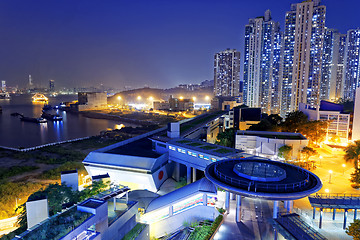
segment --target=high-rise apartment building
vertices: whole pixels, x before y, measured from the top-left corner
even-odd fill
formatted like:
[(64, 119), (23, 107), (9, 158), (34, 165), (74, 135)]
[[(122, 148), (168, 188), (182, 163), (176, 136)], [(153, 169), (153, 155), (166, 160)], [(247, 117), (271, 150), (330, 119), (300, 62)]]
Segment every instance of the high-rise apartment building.
[(319, 0), (312, 0), (290, 5), (292, 10), (286, 13), (285, 21), (284, 44), (282, 88), (281, 115), (283, 116), (292, 111), (298, 110), (299, 103), (306, 103), (313, 107), (319, 104), (320, 98), (320, 88), (322, 64), (323, 47), (325, 28), (325, 23), (326, 7), (320, 4)]
[(245, 26), (244, 72), (243, 84), (244, 102), (250, 107), (261, 107), (263, 112), (268, 114), (275, 113), (279, 113), (279, 96), (280, 90), (279, 79), (281, 64), (280, 65), (281, 39), (280, 26), (278, 22), (271, 20), (271, 13), (268, 9), (263, 17), (258, 17), (253, 19), (249, 19), (249, 24)]
[(49, 80), (49, 91), (51, 92), (55, 91), (55, 80)]
[(2, 92), (6, 92), (6, 82), (7, 81), (3, 80), (1, 82), (1, 90)]
[(240, 52), (235, 49), (226, 49), (226, 50), (215, 54), (214, 59), (214, 92), (215, 96), (238, 96), (240, 95), (239, 91), (239, 87), (240, 77), (239, 78), (240, 70)]
[(346, 100), (355, 100), (355, 94), (356, 88), (360, 86), (359, 78), (360, 70), (360, 58), (359, 60), (360, 54), (360, 29), (352, 29), (347, 32), (347, 35), (345, 51), (345, 62), (343, 79), (344, 83), (343, 92), (343, 98)]
[(324, 37), (322, 72), (320, 94), (320, 100), (326, 100), (335, 101), (342, 97), (343, 82), (344, 60), (346, 40), (346, 34), (341, 34), (335, 29), (326, 28), (326, 31)]

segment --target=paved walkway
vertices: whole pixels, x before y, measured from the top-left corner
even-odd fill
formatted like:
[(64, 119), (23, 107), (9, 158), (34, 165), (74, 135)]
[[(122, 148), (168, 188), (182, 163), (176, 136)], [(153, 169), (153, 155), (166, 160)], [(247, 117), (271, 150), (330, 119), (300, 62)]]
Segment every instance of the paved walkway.
[[(273, 202), (264, 200), (244, 198), (242, 200), (242, 215), (241, 213), (242, 220), (240, 223), (236, 223), (235, 218), (235, 213), (236, 211), (235, 207), (236, 203), (235, 200), (231, 200), (230, 205), (230, 212), (225, 218), (224, 222), (217, 233), (214, 238), (216, 240), (237, 240), (270, 239), (274, 239), (274, 233), (271, 224), (266, 220), (272, 217), (272, 210)], [(279, 240), (285, 239), (278, 235)]]

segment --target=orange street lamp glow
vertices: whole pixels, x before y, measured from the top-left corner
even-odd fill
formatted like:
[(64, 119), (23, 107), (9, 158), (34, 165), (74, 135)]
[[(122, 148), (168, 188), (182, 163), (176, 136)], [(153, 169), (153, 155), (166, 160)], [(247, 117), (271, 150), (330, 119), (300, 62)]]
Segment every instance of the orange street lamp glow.
[(196, 97), (191, 98), (194, 100), (192, 101), (196, 101)]
[(208, 101), (210, 98), (209, 96), (206, 96), (205, 99), (206, 100)]
[(149, 98), (150, 101), (153, 101), (154, 99), (151, 95)]
[(179, 99), (182, 100), (184, 99), (183, 96), (180, 96)]
[(117, 99), (120, 100), (122, 99), (121, 96), (118, 96)]
[(137, 100), (141, 100), (142, 99), (140, 95), (139, 97), (138, 95)]

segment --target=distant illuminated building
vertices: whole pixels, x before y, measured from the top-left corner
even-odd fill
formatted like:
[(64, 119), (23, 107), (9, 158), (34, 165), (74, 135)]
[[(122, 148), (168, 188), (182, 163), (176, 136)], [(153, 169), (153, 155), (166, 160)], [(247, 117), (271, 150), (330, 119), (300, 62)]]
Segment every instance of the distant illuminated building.
[(49, 91), (51, 92), (55, 91), (55, 80), (49, 80)]
[(244, 72), (243, 85), (243, 96), (245, 104), (250, 107), (261, 107), (263, 113), (274, 114), (279, 113), (280, 109), (279, 97), (280, 91), (279, 79), (280, 73), (281, 34), (279, 22), (271, 21), (271, 14), (270, 10), (267, 10), (264, 16), (251, 19), (249, 19), (249, 23), (245, 28)]
[(33, 82), (32, 77), (30, 74), (28, 79), (29, 89), (33, 88)]
[(332, 29), (327, 28), (324, 37), (323, 61), (322, 66), (322, 73), (320, 93), (320, 100), (329, 100), (334, 101), (342, 97), (343, 82), (344, 60), (345, 49), (346, 39), (346, 34), (339, 34), (338, 30)]
[(239, 75), (240, 71), (240, 52), (235, 49), (229, 49), (215, 54), (214, 59), (214, 92), (215, 96), (239, 96), (239, 85), (240, 79)]
[(286, 13), (285, 20), (285, 25), (283, 53), (282, 89), (281, 110), (280, 114), (284, 117), (288, 113), (292, 111), (298, 110), (299, 103), (303, 103), (308, 104), (312, 107), (319, 106), (322, 63), (323, 47), (325, 28), (325, 23), (326, 7), (320, 4), (319, 0), (305, 1), (291, 5), (291, 10)]
[(6, 92), (6, 82), (7, 81), (3, 80), (1, 82), (1, 88), (2, 92)]
[(347, 32), (347, 38), (346, 43), (345, 54), (344, 79), (344, 90), (343, 99), (353, 101), (355, 98), (355, 92), (357, 87), (360, 87), (359, 77), (360, 71), (359, 67), (360, 61), (359, 57), (360, 57), (359, 53), (360, 49), (360, 29), (352, 29)]

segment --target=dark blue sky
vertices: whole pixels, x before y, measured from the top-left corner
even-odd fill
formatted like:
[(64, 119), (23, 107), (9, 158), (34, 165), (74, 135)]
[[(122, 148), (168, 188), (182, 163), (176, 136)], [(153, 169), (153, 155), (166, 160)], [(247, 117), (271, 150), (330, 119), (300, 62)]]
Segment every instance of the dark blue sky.
[[(101, 82), (105, 85), (121, 89), (125, 86), (140, 87), (146, 85), (163, 88), (170, 87), (183, 83), (198, 83), (204, 80), (213, 78), (213, 56), (215, 52), (234, 47), (243, 53), (244, 27), (249, 18), (261, 16), (266, 9), (270, 9), (274, 20), (280, 21), (283, 29), (285, 13), (290, 9), (290, 4), (300, 1), (280, 0), (273, 1), (265, 0), (250, 1), (234, 0), (126, 0), (97, 0), (56, 0), (1, 0), (0, 5), (0, 80), (6, 80), (9, 86), (26, 86), (28, 73), (32, 75), (36, 84), (47, 85), (49, 79), (55, 79), (57, 87), (98, 86)], [(325, 0), (321, 2), (327, 6), (326, 26), (339, 29), (344, 34), (348, 29), (360, 27), (359, 8), (360, 10), (360, 0)]]

